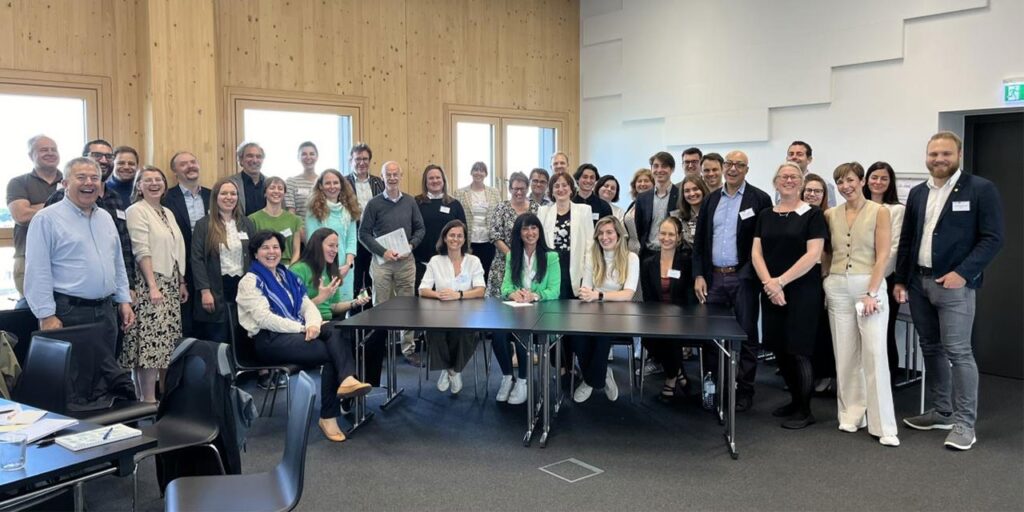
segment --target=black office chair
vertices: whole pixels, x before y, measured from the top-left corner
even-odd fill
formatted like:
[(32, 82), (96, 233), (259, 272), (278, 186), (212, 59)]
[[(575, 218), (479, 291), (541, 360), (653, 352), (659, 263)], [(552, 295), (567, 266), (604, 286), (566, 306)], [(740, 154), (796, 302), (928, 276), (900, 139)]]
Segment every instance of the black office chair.
[(6, 331), (16, 336), (19, 342), (13, 347), (15, 355), (20, 363), (25, 363), (32, 333), (39, 328), (39, 322), (30, 309), (15, 309), (11, 310), (0, 311), (0, 330)]
[(167, 487), (165, 497), (165, 511), (207, 511), (244, 510), (248, 512), (267, 511), (291, 511), (298, 505), (303, 490), (304, 466), (309, 431), (317, 395), (312, 378), (304, 372), (300, 372), (293, 381), (289, 391), (295, 395), (290, 399), (285, 448), (281, 462), (269, 472), (245, 475), (227, 475), (192, 477), (184, 477), (173, 480)]
[[(279, 375), (289, 376), (299, 371), (300, 367), (296, 365), (282, 364), (271, 364), (261, 363), (255, 352), (254, 342), (243, 327), (238, 323), (237, 303), (229, 302), (226, 308), (227, 320), (229, 324), (229, 341), (232, 348), (232, 355), (235, 368), (237, 372), (268, 370), (270, 374), (270, 383), (276, 383)], [(274, 385), (272, 390), (268, 389), (264, 396), (259, 413), (262, 417), (266, 407), (268, 397), (272, 395), (268, 417), (272, 416), (277, 396), (278, 386)], [(289, 396), (286, 392), (286, 409), (291, 407), (287, 401)]]
[(15, 401), (41, 409), (58, 413), (62, 413), (66, 408), (67, 389), (66, 385), (71, 363), (71, 344), (65, 341), (36, 336), (33, 341), (26, 357), (22, 372), (17, 384), (13, 391), (13, 397)]
[(209, 368), (202, 358), (195, 356), (186, 356), (184, 373), (180, 384), (168, 395), (164, 397), (160, 407), (160, 415), (153, 425), (141, 427), (143, 434), (158, 441), (158, 447), (137, 453), (134, 458), (136, 469), (133, 473), (133, 494), (132, 505), (134, 510), (138, 495), (138, 463), (149, 457), (191, 447), (201, 447), (211, 451), (221, 474), (225, 473), (221, 455), (214, 443), (219, 434), (219, 428), (215, 421), (216, 411), (211, 399), (213, 395), (211, 388), (217, 380), (214, 369)]

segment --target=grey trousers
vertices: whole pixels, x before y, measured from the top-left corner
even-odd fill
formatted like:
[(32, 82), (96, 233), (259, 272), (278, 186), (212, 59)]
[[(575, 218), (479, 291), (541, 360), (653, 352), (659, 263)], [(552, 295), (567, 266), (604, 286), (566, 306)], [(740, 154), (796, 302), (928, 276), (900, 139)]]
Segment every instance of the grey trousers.
[(431, 370), (450, 369), (461, 373), (475, 352), (477, 340), (474, 332), (436, 331), (426, 331), (426, 338), (427, 348), (430, 356)]
[(941, 412), (952, 412), (955, 423), (973, 429), (976, 421), (977, 409), (978, 371), (971, 344), (972, 330), (975, 313), (975, 290), (965, 287), (957, 289), (946, 289), (934, 282), (934, 277), (926, 277), (915, 274), (910, 278), (909, 301), (915, 328), (920, 338), (920, 344), (927, 372), (928, 390), (933, 408)]

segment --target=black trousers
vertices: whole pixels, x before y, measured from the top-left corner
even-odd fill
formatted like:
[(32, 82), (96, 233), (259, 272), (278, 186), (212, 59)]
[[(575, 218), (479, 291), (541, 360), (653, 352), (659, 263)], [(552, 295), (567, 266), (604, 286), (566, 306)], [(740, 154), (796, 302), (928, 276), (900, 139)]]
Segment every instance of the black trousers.
[(608, 362), (607, 358), (612, 341), (612, 337), (604, 336), (587, 337), (583, 336), (566, 336), (569, 340), (569, 345), (576, 357), (581, 369), (583, 380), (591, 387), (597, 389), (603, 389), (605, 385)]
[[(355, 279), (353, 289), (354, 296), (358, 294), (361, 289), (366, 289), (368, 293), (372, 292), (372, 279), (370, 275), (370, 263), (372, 259), (372, 254), (361, 244), (357, 244), (357, 252), (354, 261), (354, 275)], [(366, 307), (373, 307), (369, 303)]]
[(496, 253), (496, 249), (493, 243), (488, 242), (486, 243), (472, 243), (471, 246), (472, 253), (480, 259), (485, 276), (489, 276), (490, 268)]
[(680, 374), (683, 362), (682, 355), (682, 351), (683, 345), (677, 340), (653, 338), (643, 338), (642, 342), (643, 346), (647, 349), (652, 359), (661, 364), (665, 372), (665, 378), (673, 378)]
[(321, 376), (321, 418), (334, 418), (340, 415), (340, 401), (337, 396), (337, 389), (343, 379), (356, 374), (353, 353), (354, 347), (351, 335), (329, 325), (325, 325), (318, 338), (307, 342), (303, 333), (276, 333), (262, 330), (254, 338), (256, 353), (262, 362), (273, 364), (294, 364), (313, 367), (322, 365)]
[(899, 355), (895, 332), (895, 326), (900, 307), (900, 303), (896, 301), (894, 294), (895, 281), (894, 274), (890, 274), (886, 279), (889, 302), (887, 327), (887, 351), (889, 371), (891, 382), (895, 385), (897, 372), (899, 368)]
[(104, 324), (104, 333), (117, 333), (110, 338), (110, 346), (112, 353), (116, 352), (118, 345), (118, 339), (121, 335), (116, 309), (111, 298), (104, 299), (96, 303), (85, 305), (80, 303), (80, 299), (60, 293), (54, 292), (55, 314), (65, 327), (94, 323)]
[[(757, 353), (760, 347), (758, 334), (759, 298), (761, 287), (760, 283), (754, 280), (742, 279), (734, 273), (727, 274), (713, 273), (711, 281), (708, 285), (707, 302), (728, 305), (733, 307), (737, 322), (747, 335), (747, 340), (742, 344), (737, 375), (737, 394), (753, 396), (757, 365)], [(704, 352), (708, 359), (707, 368), (711, 368), (713, 372), (717, 372), (717, 364), (719, 355), (717, 350)]]

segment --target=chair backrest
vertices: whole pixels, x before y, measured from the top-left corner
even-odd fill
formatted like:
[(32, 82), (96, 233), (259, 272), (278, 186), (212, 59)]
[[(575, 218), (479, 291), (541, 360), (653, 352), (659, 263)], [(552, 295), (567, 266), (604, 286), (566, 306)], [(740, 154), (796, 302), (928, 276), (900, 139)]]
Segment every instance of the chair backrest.
[(15, 401), (60, 414), (66, 413), (68, 375), (71, 362), (71, 343), (40, 336), (34, 336), (30, 346), (20, 379), (12, 394)]
[(303, 490), (304, 470), (308, 438), (317, 394), (313, 381), (305, 371), (298, 373), (297, 378), (293, 379), (289, 387), (291, 393), (284, 453), (281, 461), (274, 472), (284, 496), (290, 497), (288, 510), (294, 509), (299, 502)]
[(227, 321), (229, 322), (229, 339), (232, 349), (232, 356), (234, 360), (234, 365), (239, 369), (243, 369), (262, 366), (258, 363), (258, 358), (255, 352), (254, 342), (249, 336), (247, 331), (242, 327), (238, 321), (237, 304), (229, 301), (226, 308)]
[(202, 357), (185, 355), (184, 368), (178, 385), (161, 401), (159, 418), (170, 416), (181, 419), (187, 419), (217, 428), (213, 400), (213, 386), (218, 382), (217, 378), (208, 366)]
[(0, 329), (8, 332), (14, 335), (18, 338), (19, 342), (14, 348), (15, 355), (20, 363), (26, 362), (27, 353), (33, 331), (37, 330), (39, 326), (39, 322), (30, 309), (15, 309), (11, 310), (0, 311)]

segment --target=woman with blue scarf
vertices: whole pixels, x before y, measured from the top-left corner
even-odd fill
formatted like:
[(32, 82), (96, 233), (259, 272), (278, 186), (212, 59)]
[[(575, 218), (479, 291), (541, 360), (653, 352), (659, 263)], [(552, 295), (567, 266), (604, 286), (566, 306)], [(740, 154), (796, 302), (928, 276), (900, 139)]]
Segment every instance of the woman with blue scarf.
[(319, 425), (325, 436), (331, 441), (342, 442), (346, 438), (335, 420), (340, 414), (340, 400), (366, 395), (372, 387), (356, 379), (353, 338), (330, 326), (321, 333), (323, 321), (317, 307), (307, 296), (305, 286), (299, 277), (280, 264), (284, 237), (279, 233), (261, 230), (252, 237), (249, 247), (252, 263), (248, 273), (239, 282), (237, 299), (239, 323), (254, 341), (256, 353), (262, 361), (274, 364), (296, 364), (304, 366), (321, 366), (321, 410)]

